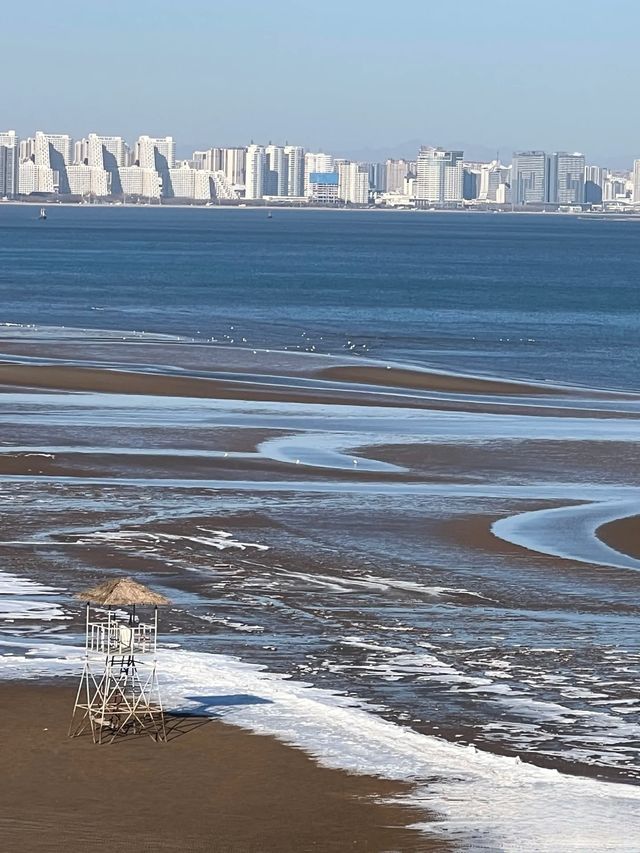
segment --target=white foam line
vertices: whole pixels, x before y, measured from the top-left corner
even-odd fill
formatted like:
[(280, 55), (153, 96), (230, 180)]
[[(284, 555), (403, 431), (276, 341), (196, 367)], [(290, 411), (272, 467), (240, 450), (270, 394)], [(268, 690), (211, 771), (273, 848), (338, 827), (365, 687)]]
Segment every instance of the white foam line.
[(533, 551), (587, 563), (617, 568), (640, 570), (640, 561), (614, 550), (597, 537), (596, 530), (605, 523), (640, 513), (640, 504), (637, 499), (601, 502), (527, 512), (501, 519), (493, 523), (491, 530), (499, 538)]
[(22, 620), (48, 621), (69, 619), (70, 618), (58, 604), (41, 601), (34, 601), (22, 598), (22, 596), (34, 596), (53, 595), (62, 591), (61, 589), (44, 585), (35, 581), (6, 572), (0, 571), (0, 619), (4, 622), (12, 622)]
[[(169, 649), (161, 651), (159, 661), (163, 691), (170, 708), (225, 717), (229, 722), (260, 733), (271, 734), (310, 753), (326, 766), (392, 779), (413, 781), (417, 787), (411, 799), (439, 815), (442, 821), (422, 825), (425, 832), (473, 843), (472, 849), (548, 851), (591, 850), (632, 851), (632, 839), (640, 837), (640, 788), (569, 776), (418, 733), (375, 716), (364, 703), (276, 675), (232, 657)], [(82, 649), (42, 643), (36, 646), (23, 643), (21, 655), (15, 643), (3, 643), (10, 653), (0, 654), (0, 676), (11, 677), (80, 673)]]
[(0, 619), (6, 622), (10, 622), (22, 620), (32, 620), (43, 621), (64, 620), (72, 618), (59, 607), (53, 604), (42, 602), (35, 602), (26, 600), (14, 599), (10, 599), (6, 600), (0, 599)]
[(347, 451), (351, 448), (365, 446), (369, 448), (377, 444), (387, 443), (389, 439), (374, 435), (346, 435), (342, 433), (327, 433), (311, 432), (297, 435), (280, 436), (266, 440), (257, 446), (257, 450), (263, 456), (275, 461), (295, 464), (300, 463), (308, 466), (326, 469), (345, 469), (372, 472), (405, 472), (406, 468), (393, 464), (361, 456), (355, 456)]

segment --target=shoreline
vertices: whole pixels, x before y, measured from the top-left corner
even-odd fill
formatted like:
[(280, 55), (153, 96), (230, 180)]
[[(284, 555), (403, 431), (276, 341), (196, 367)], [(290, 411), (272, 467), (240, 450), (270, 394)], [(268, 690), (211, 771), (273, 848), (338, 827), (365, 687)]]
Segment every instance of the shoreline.
[[(482, 662), (484, 639), (469, 643), (469, 657), (447, 643), (450, 619), (489, 625), (497, 612), (524, 614), (521, 592), (533, 567), (543, 582), (569, 584), (588, 573), (595, 583), (601, 573), (588, 553), (577, 567), (554, 557), (537, 533), (525, 548), (490, 532), (494, 521), (533, 513), (539, 522), (576, 500), (583, 482), (613, 481), (633, 489), (633, 428), (638, 396), (550, 386), (364, 361), (301, 359), (299, 354), (196, 346), (130, 341), (54, 344), (17, 342), (0, 368), (11, 440), (0, 456), (7, 510), (3, 526), (6, 631), (3, 673), (22, 676), (33, 662), (38, 677), (74, 672), (68, 645), (83, 628), (70, 593), (96, 580), (129, 572), (157, 587), (176, 604), (167, 615), (166, 645), (161, 651), (170, 708), (201, 699), (200, 714), (212, 693), (256, 698), (212, 712), (237, 726), (278, 738), (340, 774), (382, 775), (411, 806), (431, 808), (446, 825), (425, 827), (427, 845), (434, 832), (462, 844), (476, 833), (520, 838), (531, 820), (543, 850), (553, 834), (572, 832), (561, 810), (542, 819), (540, 785), (546, 790), (552, 812), (567, 800), (591, 833), (600, 798), (609, 836), (618, 829), (611, 815), (638, 797), (619, 755), (591, 760), (595, 738), (623, 730), (615, 715), (619, 698), (588, 727), (585, 703), (544, 684), (545, 695), (522, 686), (557, 660), (545, 636), (530, 665), (495, 635)], [(552, 751), (530, 749), (511, 735), (522, 717), (529, 720), (541, 702), (553, 717), (561, 745)], [(599, 423), (554, 424), (561, 409), (588, 417), (609, 411), (618, 420), (603, 437)], [(544, 600), (537, 583), (525, 606), (555, 621), (554, 602)], [(258, 405), (256, 392), (294, 396), (304, 407)], [(390, 565), (384, 535), (397, 553), (405, 535), (411, 548)], [(495, 417), (474, 420), (479, 402), (498, 407)], [(424, 403), (414, 415), (395, 409), (402, 398)], [(348, 558), (349, 540), (364, 533), (361, 555)], [(473, 569), (485, 563), (495, 564), (508, 580)], [(215, 767), (219, 749), (214, 741), (201, 751)], [(225, 402), (224, 388), (238, 394), (242, 404)], [(514, 795), (525, 820), (511, 818)], [(208, 788), (210, 768), (202, 771), (200, 788)], [(383, 849), (412, 849), (412, 839)], [(351, 408), (335, 411), (325, 403), (347, 403)], [(579, 607), (599, 609), (583, 594)], [(205, 401), (185, 401), (197, 388)], [(574, 709), (581, 729), (568, 724)]]
[(565, 217), (593, 219), (614, 219), (618, 221), (640, 221), (640, 212), (604, 211), (515, 210), (496, 207), (487, 209), (469, 208), (414, 208), (367, 205), (359, 206), (339, 206), (304, 204), (294, 205), (282, 203), (252, 204), (241, 200), (233, 204), (180, 204), (168, 202), (141, 203), (111, 202), (87, 203), (73, 201), (45, 200), (22, 200), (8, 199), (0, 201), (0, 208), (7, 206), (69, 208), (130, 209), (151, 209), (190, 210), (197, 209), (222, 211), (226, 210), (283, 211), (309, 211), (355, 213), (382, 212), (397, 214), (470, 214), (518, 216), (530, 216)]
[(66, 733), (74, 698), (73, 681), (60, 682), (0, 682), (0, 747), (5, 768), (5, 783), (0, 804), (0, 831), (4, 848), (29, 853), (50, 850), (51, 833), (55, 831), (58, 845), (71, 853), (87, 850), (108, 851), (122, 847), (159, 851), (208, 851), (214, 838), (216, 849), (302, 853), (307, 850), (448, 851), (447, 843), (435, 843), (409, 825), (425, 818), (424, 811), (393, 802), (407, 795), (410, 785), (323, 768), (301, 752), (269, 736), (255, 734), (212, 718), (168, 716), (169, 742), (160, 745), (147, 738), (128, 737), (114, 744), (95, 746), (89, 736), (69, 740)]

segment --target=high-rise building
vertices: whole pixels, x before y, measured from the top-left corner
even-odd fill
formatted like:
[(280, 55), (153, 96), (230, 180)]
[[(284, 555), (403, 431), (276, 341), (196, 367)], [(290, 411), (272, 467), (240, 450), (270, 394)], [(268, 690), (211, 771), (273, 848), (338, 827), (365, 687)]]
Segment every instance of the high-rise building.
[[(34, 140), (34, 161), (36, 166), (40, 167), (39, 177), (42, 185), (38, 188), (37, 192), (51, 192), (50, 188), (52, 181), (55, 190), (62, 194), (71, 193), (67, 173), (67, 166), (72, 164), (73, 158), (73, 143), (71, 137), (66, 134), (48, 134), (37, 130)], [(55, 174), (51, 176), (46, 172), (48, 168)]]
[(585, 187), (585, 158), (583, 154), (579, 153), (556, 152), (550, 156), (548, 169), (549, 183), (548, 202), (559, 204), (580, 204), (584, 203)]
[(304, 183), (303, 192), (305, 196), (310, 196), (310, 174), (330, 173), (335, 171), (334, 157), (325, 153), (319, 153), (307, 152), (304, 157)]
[(250, 199), (261, 199), (264, 195), (264, 179), (266, 167), (266, 158), (265, 147), (258, 145), (252, 144), (247, 148), (246, 161), (245, 198)]
[(194, 151), (192, 157), (195, 168), (206, 170), (212, 172), (223, 172), (228, 184), (232, 186), (245, 186), (245, 173), (246, 151), (244, 147), (227, 148), (217, 147), (199, 151)]
[(88, 140), (84, 138), (74, 142), (73, 151), (73, 164), (88, 164)]
[(286, 195), (293, 197), (303, 197), (304, 191), (305, 152), (303, 148), (299, 146), (291, 146), (287, 145), (284, 149), (286, 159), (287, 175), (287, 190)]
[(121, 195), (123, 191), (119, 171), (123, 167), (127, 165), (128, 155), (128, 148), (123, 138), (118, 136), (102, 136), (92, 133), (87, 137), (75, 142), (74, 147), (74, 164), (80, 166), (87, 166), (93, 171), (90, 175), (79, 169), (74, 170), (72, 179), (68, 168), (70, 191), (75, 194), (112, 195)]
[(174, 168), (175, 164), (175, 144), (173, 138), (169, 136), (161, 138), (154, 138), (144, 135), (139, 137), (136, 146), (136, 159), (140, 167), (144, 169), (154, 169), (161, 175), (169, 169)]
[(119, 175), (121, 186), (121, 192), (124, 197), (131, 196), (152, 199), (159, 199), (163, 186), (162, 179), (158, 172), (154, 169), (142, 168), (136, 164), (119, 168)]
[[(175, 144), (172, 136), (156, 138), (143, 135), (138, 138), (135, 151), (135, 159), (140, 168), (144, 171), (150, 170), (156, 173), (160, 182), (160, 194), (169, 197), (172, 193), (170, 182), (170, 170), (175, 167)], [(155, 198), (156, 180), (147, 177), (142, 195), (151, 198)], [(126, 193), (123, 183), (122, 190)]]
[(479, 198), (481, 178), (481, 164), (475, 163), (465, 163), (463, 167), (463, 198), (466, 200), (474, 200)]
[(463, 199), (464, 180), (463, 159), (463, 151), (445, 150), (441, 148), (423, 147), (420, 151), (417, 161), (417, 186), (416, 197), (418, 201), (440, 204), (457, 202)]
[(210, 171), (215, 171), (222, 170), (223, 166), (223, 148), (211, 148), (200, 151), (194, 151), (192, 155), (192, 160), (194, 163), (195, 168)]
[(386, 192), (386, 163), (371, 163), (369, 166), (369, 176), (370, 188), (375, 192)]
[(545, 203), (549, 200), (548, 189), (548, 159), (546, 153), (542, 151), (529, 151), (525, 152), (514, 152), (512, 162), (512, 199), (515, 204), (520, 205)]
[(128, 161), (128, 148), (123, 138), (119, 136), (103, 136), (92, 133), (87, 137), (87, 162), (90, 167), (107, 173), (111, 194), (118, 195), (122, 194), (122, 185), (120, 177), (120, 169), (126, 166)]
[(0, 132), (0, 198), (13, 198), (18, 195), (19, 185), (19, 146), (20, 142), (16, 135), (15, 131), (11, 130), (6, 132)]
[(109, 174), (106, 170), (92, 167), (84, 163), (67, 165), (67, 178), (69, 186), (69, 192), (74, 195), (86, 196), (91, 195), (101, 197), (109, 195), (111, 190), (111, 179)]
[[(482, 163), (478, 164), (479, 175), (478, 198), (484, 201), (498, 201), (498, 192), (500, 187), (505, 185), (507, 190), (509, 190), (511, 169), (505, 166), (497, 159), (488, 163)], [(504, 190), (501, 196), (504, 197)]]
[(227, 182), (234, 187), (241, 187), (245, 185), (246, 177), (246, 165), (247, 149), (244, 147), (232, 147), (230, 148), (224, 148), (224, 157), (221, 172), (222, 170)]
[(637, 161), (635, 160), (630, 182), (624, 175), (618, 173), (608, 172), (604, 180), (603, 189), (603, 201), (608, 202), (627, 202), (630, 198), (634, 198), (635, 185), (636, 165)]
[(634, 162), (632, 175), (633, 187), (632, 199), (634, 204), (640, 204), (640, 160), (636, 159)]
[(607, 173), (607, 169), (596, 166), (585, 166), (585, 203), (600, 204), (603, 199), (603, 188)]
[(385, 190), (388, 192), (397, 192), (402, 193), (404, 190), (404, 181), (410, 171), (408, 161), (401, 159), (400, 160), (388, 159), (385, 165), (386, 172), (385, 181)]
[(368, 203), (369, 199), (369, 171), (368, 167), (354, 162), (347, 162), (338, 164), (338, 196), (344, 203), (363, 205)]
[(87, 153), (88, 165), (110, 171), (127, 165), (127, 146), (123, 138), (119, 136), (102, 136), (94, 133), (90, 133), (87, 138)]
[(32, 136), (26, 139), (21, 139), (19, 145), (19, 161), (22, 162), (30, 159), (34, 159), (35, 153), (35, 140)]
[(270, 144), (265, 149), (265, 165), (263, 183), (263, 191), (265, 195), (272, 196), (286, 196), (288, 193), (288, 164), (284, 147)]
[(49, 167), (37, 165), (31, 158), (19, 163), (18, 191), (20, 195), (28, 195), (34, 193), (41, 193), (52, 194), (58, 190), (58, 173)]

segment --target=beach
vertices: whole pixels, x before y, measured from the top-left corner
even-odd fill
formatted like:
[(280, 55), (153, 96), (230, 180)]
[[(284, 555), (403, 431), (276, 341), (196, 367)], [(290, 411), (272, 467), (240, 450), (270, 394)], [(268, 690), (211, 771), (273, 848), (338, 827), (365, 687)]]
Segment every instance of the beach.
[[(452, 227), (464, 235), (459, 262), (429, 234), (419, 259), (403, 254), (414, 219), (349, 216), (350, 233), (313, 231), (313, 212), (283, 221), (267, 235), (251, 213), (216, 217), (222, 232), (188, 231), (189, 212), (180, 212), (160, 238), (164, 214), (122, 211), (141, 225), (135, 238), (90, 211), (89, 216), (55, 225), (30, 250), (28, 226), (0, 234), (9, 270), (0, 277), (11, 322), (0, 329), (0, 705), (9, 720), (4, 744), (17, 768), (3, 820), (10, 832), (40, 835), (57, 806), (55, 786), (37, 778), (34, 766), (65, 779), (64, 800), (88, 803), (95, 791), (74, 776), (78, 756), (113, 789), (122, 774), (122, 832), (143, 845), (153, 809), (136, 798), (137, 765), (162, 777), (155, 800), (166, 850), (185, 837), (198, 849), (529, 850), (629, 850), (640, 829), (638, 579), (637, 520), (640, 404), (627, 314), (584, 320), (604, 291), (586, 295), (570, 275), (540, 296), (535, 266), (521, 293), (541, 311), (558, 299), (545, 325), (512, 305), (505, 281), (477, 284), (499, 228), (524, 271), (532, 251), (518, 224), (465, 224), (462, 217), (433, 217), (433, 229), (445, 243)], [(74, 683), (82, 670), (85, 613), (75, 594), (99, 582), (129, 575), (171, 600), (160, 612), (158, 672), (165, 705), (173, 718), (204, 722), (163, 746), (136, 740), (105, 747), (65, 739)], [(32, 282), (27, 299), (37, 297), (45, 247), (64, 265), (79, 243), (78, 264), (57, 281), (47, 321), (20, 298), (18, 280)], [(597, 234), (582, 235), (577, 222), (557, 226), (584, 253), (602, 251)], [(386, 295), (390, 268), (373, 231), (381, 226), (403, 286)], [(449, 296), (451, 268), (479, 314)], [(180, 257), (181, 287), (162, 289), (163, 274)], [(316, 294), (317, 314), (302, 303), (307, 281), (326, 283)], [(424, 291), (415, 289), (423, 270), (436, 270)], [(271, 784), (262, 785), (266, 765), (278, 767)], [(183, 822), (167, 815), (166, 801), (175, 802)], [(39, 784), (36, 813), (25, 791)], [(168, 792), (189, 771), (194, 784)], [(99, 298), (99, 286), (111, 288), (112, 304)], [(234, 289), (242, 290), (242, 306), (234, 308)], [(70, 834), (66, 850), (84, 842)], [(56, 738), (34, 739), (46, 727)], [(237, 754), (236, 776), (225, 775)]]
[(328, 850), (407, 851), (447, 850), (447, 844), (430, 845), (419, 833), (406, 827), (418, 818), (415, 810), (386, 802), (405, 793), (399, 784), (321, 769), (300, 752), (284, 746), (274, 739), (255, 735), (207, 718), (183, 717), (168, 720), (169, 734), (167, 744), (159, 744), (147, 737), (96, 747), (89, 739), (67, 739), (67, 729), (75, 692), (72, 685), (0, 684), (1, 746), (5, 775), (0, 812), (0, 833), (3, 849), (28, 853), (59, 850), (75, 851), (86, 850), (108, 851), (125, 846), (145, 851), (292, 851)]

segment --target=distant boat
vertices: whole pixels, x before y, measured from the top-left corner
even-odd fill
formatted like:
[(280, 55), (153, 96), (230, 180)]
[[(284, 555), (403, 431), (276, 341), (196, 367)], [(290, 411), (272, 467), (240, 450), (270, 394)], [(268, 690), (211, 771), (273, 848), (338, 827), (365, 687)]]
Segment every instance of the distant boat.
[(273, 215), (271, 211), (269, 211), (268, 214), (267, 218), (270, 219), (274, 218), (273, 217)]
[(40, 210), (39, 217), (40, 220), (46, 220), (47, 218), (47, 214), (45, 208), (41, 208)]

